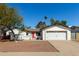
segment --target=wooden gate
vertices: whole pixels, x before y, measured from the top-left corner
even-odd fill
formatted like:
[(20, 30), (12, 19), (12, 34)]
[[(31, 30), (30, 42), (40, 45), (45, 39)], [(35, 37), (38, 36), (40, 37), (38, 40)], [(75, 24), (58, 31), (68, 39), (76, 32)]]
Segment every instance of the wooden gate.
[(79, 32), (77, 32), (76, 35), (76, 40), (79, 41)]

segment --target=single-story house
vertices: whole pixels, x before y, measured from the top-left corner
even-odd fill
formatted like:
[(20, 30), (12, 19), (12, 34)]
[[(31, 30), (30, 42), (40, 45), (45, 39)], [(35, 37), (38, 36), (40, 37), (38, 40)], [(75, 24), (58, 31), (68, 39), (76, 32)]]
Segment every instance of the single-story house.
[(67, 28), (69, 27), (59, 26), (52, 26), (48, 27), (42, 30), (42, 39), (45, 40), (71, 40), (71, 29)]
[[(38, 31), (39, 33), (39, 29), (26, 29), (22, 31), (18, 29), (13, 29), (14, 34), (19, 38), (16, 39), (21, 40), (35, 40), (37, 37), (36, 33), (37, 34)], [(6, 36), (10, 35), (10, 38), (13, 38), (12, 34), (13, 35), (10, 30), (6, 32)]]
[[(13, 29), (14, 32), (17, 37), (18, 35), (18, 40), (38, 40), (38, 37), (42, 37), (39, 39), (44, 40), (75, 40), (79, 39), (79, 27), (75, 27), (74, 30), (72, 27), (62, 26), (58, 25), (60, 26), (52, 26), (44, 28), (41, 32), (40, 29), (26, 29), (23, 31), (22, 31), (18, 29)], [(13, 37), (11, 33), (11, 31), (7, 31), (6, 34), (6, 35), (10, 35), (10, 38), (14, 38)]]

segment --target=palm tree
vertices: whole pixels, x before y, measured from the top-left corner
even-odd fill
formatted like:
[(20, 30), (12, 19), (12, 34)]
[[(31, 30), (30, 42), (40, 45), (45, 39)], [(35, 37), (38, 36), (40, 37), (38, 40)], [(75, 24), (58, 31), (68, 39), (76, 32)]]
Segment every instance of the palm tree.
[(44, 16), (44, 19), (47, 20), (49, 18), (46, 16)]

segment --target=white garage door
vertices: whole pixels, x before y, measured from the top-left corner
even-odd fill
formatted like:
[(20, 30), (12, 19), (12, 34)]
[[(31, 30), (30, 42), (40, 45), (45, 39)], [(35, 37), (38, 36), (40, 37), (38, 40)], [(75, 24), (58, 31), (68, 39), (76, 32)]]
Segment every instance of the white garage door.
[(45, 35), (46, 40), (66, 40), (66, 32), (58, 32), (49, 31), (47, 32), (46, 33), (46, 37)]

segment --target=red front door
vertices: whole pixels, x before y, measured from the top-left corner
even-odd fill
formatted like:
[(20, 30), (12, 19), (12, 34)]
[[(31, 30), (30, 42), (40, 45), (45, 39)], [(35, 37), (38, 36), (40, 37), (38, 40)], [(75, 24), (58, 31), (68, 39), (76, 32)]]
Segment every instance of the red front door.
[(34, 36), (35, 32), (32, 32), (32, 39), (36, 38), (35, 37), (35, 34)]

